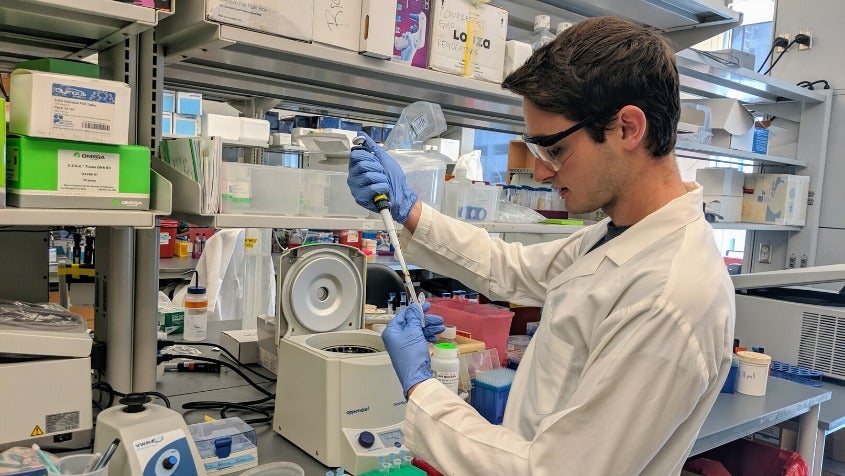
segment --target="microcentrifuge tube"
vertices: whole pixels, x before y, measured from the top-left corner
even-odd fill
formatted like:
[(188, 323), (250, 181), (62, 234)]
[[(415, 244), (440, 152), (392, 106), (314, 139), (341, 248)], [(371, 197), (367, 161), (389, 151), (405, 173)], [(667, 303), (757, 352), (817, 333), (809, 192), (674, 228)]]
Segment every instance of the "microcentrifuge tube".
[(413, 458), (407, 449), (404, 449), (400, 450), (399, 455), (402, 459), (405, 466), (408, 467), (412, 466), (412, 462)]
[(396, 293), (392, 292), (390, 293), (389, 294), (389, 298), (387, 304), (387, 312), (390, 314), (394, 313), (394, 306), (396, 295)]
[(335, 476), (334, 472), (332, 471), (327, 471), (325, 474), (325, 476)]
[(336, 476), (345, 476), (345, 471), (342, 467), (338, 467), (336, 471)]

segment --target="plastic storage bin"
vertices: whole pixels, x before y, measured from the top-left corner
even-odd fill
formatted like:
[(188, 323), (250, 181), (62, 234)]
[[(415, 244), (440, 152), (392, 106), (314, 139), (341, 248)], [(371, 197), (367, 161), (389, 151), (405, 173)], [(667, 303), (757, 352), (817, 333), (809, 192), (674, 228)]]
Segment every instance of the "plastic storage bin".
[(435, 151), (403, 150), (392, 150), (388, 153), (399, 163), (406, 177), (407, 184), (417, 195), (420, 200), (437, 210), (441, 210), (444, 191), (446, 164), (447, 157)]
[(302, 170), (302, 180), (298, 214), (308, 216), (345, 217), (362, 218), (368, 217), (369, 211), (358, 205), (352, 196), (346, 181), (347, 173), (321, 170)]
[(238, 163), (222, 162), (220, 173), (221, 203), (221, 214), (251, 214), (296, 215), (299, 209), (299, 195), (302, 178), (302, 170), (283, 167)]
[(447, 215), (467, 221), (495, 221), (498, 214), (498, 203), (500, 192), (499, 187), (477, 183), (466, 181), (458, 181), (454, 179), (445, 183), (445, 186), (442, 211)]
[(465, 300), (456, 300), (437, 298), (430, 298), (431, 308), (430, 313), (442, 316), (446, 325), (455, 325), (459, 331), (468, 332), (473, 339), (483, 341), (487, 349), (497, 349), (501, 364), (505, 365), (507, 357), (507, 341), (514, 312), (504, 308), (488, 304), (480, 304)]
[(162, 219), (160, 220), (159, 235), (159, 253), (161, 258), (169, 258), (173, 257), (174, 253), (176, 238), (178, 231), (178, 221)]

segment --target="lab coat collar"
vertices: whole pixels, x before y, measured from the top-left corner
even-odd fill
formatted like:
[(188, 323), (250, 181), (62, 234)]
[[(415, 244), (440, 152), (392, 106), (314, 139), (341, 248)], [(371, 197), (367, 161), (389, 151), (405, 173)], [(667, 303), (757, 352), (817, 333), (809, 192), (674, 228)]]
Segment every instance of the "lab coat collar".
[(592, 226), (583, 240), (581, 255), (572, 266), (550, 281), (549, 289), (554, 288), (574, 278), (594, 274), (606, 257), (619, 267), (641, 251), (676, 230), (697, 219), (704, 219), (702, 206), (703, 194), (701, 186), (693, 182), (685, 183), (688, 192), (673, 200), (634, 225), (617, 237), (588, 253), (588, 250), (606, 234), (608, 218)]
[(629, 229), (600, 248), (606, 248), (605, 255), (616, 264), (620, 266), (640, 252), (664, 237), (698, 219), (704, 220), (702, 205), (703, 201), (703, 188), (695, 182), (685, 182), (687, 193), (671, 201), (635, 224)]

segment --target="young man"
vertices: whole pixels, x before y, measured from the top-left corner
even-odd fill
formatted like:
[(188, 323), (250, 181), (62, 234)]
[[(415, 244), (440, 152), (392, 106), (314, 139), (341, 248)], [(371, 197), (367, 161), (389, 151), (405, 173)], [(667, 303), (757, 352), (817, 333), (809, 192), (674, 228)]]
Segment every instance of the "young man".
[(680, 106), (678, 76), (674, 55), (660, 35), (616, 18), (593, 18), (577, 24), (540, 49), (502, 85), (523, 97), (526, 131), (524, 141), (535, 156), (535, 180), (552, 182), (559, 189), (569, 211), (579, 213), (602, 209), (609, 218), (561, 240), (528, 246), (491, 239), (484, 230), (441, 215), (419, 201), (408, 187), (399, 166), (371, 141), (351, 155), (349, 183), (357, 202), (370, 208), (373, 194), (388, 193), (393, 217), (404, 225), (402, 246), (406, 258), (435, 272), (451, 276), (491, 298), (543, 308), (540, 325), (524, 355), (511, 388), (503, 425), (492, 425), (432, 377), (424, 335), (420, 327), (421, 310), (413, 306), (395, 317), (382, 336), (409, 401), (405, 421), (405, 441), (412, 452), (450, 475), (489, 474), (678, 475), (730, 368), (735, 292), (702, 211), (702, 187), (681, 181), (673, 153)]

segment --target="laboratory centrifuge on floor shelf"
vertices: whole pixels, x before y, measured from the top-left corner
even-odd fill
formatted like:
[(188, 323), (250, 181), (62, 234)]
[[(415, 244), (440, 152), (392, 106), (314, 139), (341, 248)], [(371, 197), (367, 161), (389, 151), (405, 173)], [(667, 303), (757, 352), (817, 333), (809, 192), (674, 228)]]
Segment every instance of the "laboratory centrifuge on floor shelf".
[(365, 256), (356, 248), (326, 244), (300, 247), (288, 251), (278, 258), (277, 273), (276, 339), (278, 351), (277, 391), (273, 425), (274, 430), (327, 466), (342, 467), (354, 475), (378, 468), (377, 456), (385, 456), (405, 448), (402, 423), (407, 403), (379, 334), (363, 328), (364, 289), (366, 266)]

